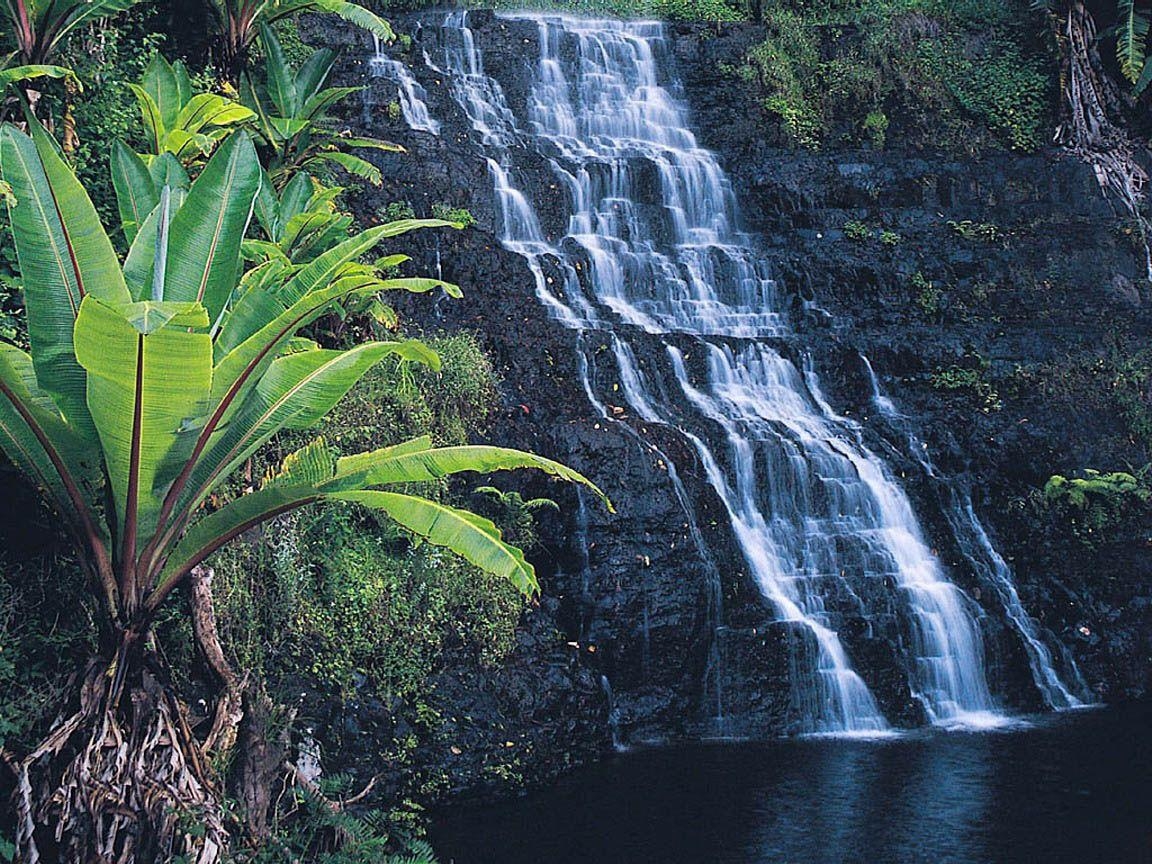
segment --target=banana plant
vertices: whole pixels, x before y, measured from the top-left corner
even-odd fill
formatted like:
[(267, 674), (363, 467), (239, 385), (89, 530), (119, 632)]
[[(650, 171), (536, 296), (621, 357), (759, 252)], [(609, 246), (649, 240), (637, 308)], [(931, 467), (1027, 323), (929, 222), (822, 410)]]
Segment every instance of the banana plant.
[[(341, 457), (319, 442), (292, 456), (270, 487), (205, 514), (203, 504), (233, 472), (282, 428), (306, 428), (321, 419), (370, 367), (389, 355), (437, 366), (437, 357), (418, 341), (368, 343), (346, 351), (325, 350), (293, 337), (342, 298), (383, 290), (425, 290), (438, 280), (379, 280), (351, 264), (382, 241), (415, 229), (452, 225), (440, 220), (401, 220), (352, 235), (302, 266), (240, 281), (242, 239), (261, 187), (261, 170), (254, 147), (245, 132), (233, 133), (182, 195), (166, 185), (139, 229), (124, 263), (119, 262), (86, 194), (43, 129), (34, 125), (32, 138), (7, 125), (0, 136), (0, 167), (16, 201), (8, 210), (24, 282), (32, 353), (3, 346), (3, 448), (36, 480), (78, 531), (101, 580), (109, 613), (123, 626), (141, 626), (195, 565), (230, 538), (274, 514), (320, 500), (352, 500), (378, 507), (427, 540), (451, 542), (456, 552), (486, 563), (527, 591), (536, 589), (531, 567), (474, 516), (377, 488), (471, 471), (533, 466), (572, 481), (589, 482), (558, 463), (515, 451), (483, 447), (432, 449), (425, 438), (373, 453)], [(114, 505), (105, 512), (95, 496), (107, 489)]]
[(152, 57), (140, 83), (128, 84), (137, 98), (151, 158), (169, 153), (188, 165), (206, 157), (216, 145), (236, 128), (256, 118), (253, 112), (237, 102), (216, 93), (196, 93), (186, 68), (180, 60), (170, 64), (158, 51)]
[[(289, 456), (256, 489), (230, 496), (228, 482), (278, 431), (306, 429), (321, 420), (368, 370), (388, 356), (438, 367), (438, 356), (417, 340), (372, 341), (347, 350), (327, 350), (297, 334), (344, 298), (386, 290), (421, 290), (406, 280), (384, 280), (348, 267), (381, 243), (415, 229), (450, 226), (444, 221), (407, 219), (354, 233), (306, 263), (241, 279), (241, 246), (263, 181), (256, 151), (245, 131), (228, 136), (186, 190), (179, 173), (160, 182), (136, 160), (116, 190), (136, 200), (120, 204), (139, 223), (126, 259), (120, 262), (87, 194), (44, 129), (29, 117), (30, 137), (10, 125), (0, 126), (0, 174), (10, 189), (8, 211), (24, 286), (31, 351), (0, 343), (0, 449), (40, 490), (68, 530), (99, 594), (111, 640), (104, 673), (85, 679), (81, 713), (64, 724), (18, 770), (49, 753), (76, 753), (44, 803), (30, 801), (33, 785), (23, 786), (22, 821), (62, 825), (69, 860), (93, 860), (128, 834), (124, 819), (135, 819), (136, 837), (175, 836), (174, 813), (219, 805), (203, 775), (189, 774), (205, 757), (162, 701), (149, 698), (148, 670), (161, 663), (151, 646), (151, 624), (168, 599), (216, 550), (256, 526), (286, 512), (324, 501), (352, 503), (379, 511), (424, 541), (445, 547), (530, 594), (537, 590), (536, 575), (521, 550), (504, 541), (493, 523), (465, 510), (410, 493), (408, 485), (456, 474), (529, 467), (596, 489), (586, 478), (559, 463), (516, 450), (479, 446), (436, 448), (424, 437), (367, 453), (343, 454), (319, 438)], [(111, 727), (127, 747), (176, 747), (172, 753), (131, 752), (126, 758), (103, 745)], [(215, 816), (204, 840), (183, 835), (198, 850), (227, 841)], [(36, 860), (34, 830), (17, 834), (25, 860)], [(151, 782), (155, 765), (184, 767), (166, 782)], [(136, 736), (137, 723), (166, 731)], [(86, 831), (108, 831), (89, 843)]]
[(16, 56), (14, 52), (0, 58), (0, 93), (13, 84), (43, 78), (67, 78), (72, 80), (78, 89), (80, 85), (72, 70), (65, 67), (48, 64), (22, 64), (13, 65)]
[[(1032, 0), (1032, 8), (1050, 12), (1063, 18), (1074, 15), (1092, 20), (1094, 26), (1096, 17), (1103, 16), (1101, 24), (1113, 23), (1101, 31), (1100, 38), (1114, 38), (1116, 42), (1116, 59), (1122, 75), (1133, 87), (1133, 95), (1138, 97), (1144, 93), (1152, 82), (1152, 60), (1148, 58), (1149, 35), (1152, 30), (1152, 11), (1147, 6), (1146, 0), (1115, 0), (1114, 11), (1106, 12), (1095, 3), (1093, 7), (1094, 11), (1089, 12), (1082, 0)], [(1091, 38), (1095, 41), (1094, 31)]]
[(2, 8), (14, 35), (16, 47), (22, 64), (35, 65), (46, 64), (57, 51), (61, 44), (72, 31), (87, 23), (114, 15), (133, 6), (139, 0), (4, 0)]
[(1148, 40), (1152, 16), (1147, 8), (1138, 7), (1135, 0), (1117, 0), (1117, 21), (1115, 29), (1117, 44), (1117, 58), (1123, 75), (1134, 86), (1136, 95), (1142, 93), (1152, 81), (1152, 64), (1147, 59)]
[(221, 58), (223, 70), (234, 82), (238, 81), (247, 60), (249, 50), (261, 28), (303, 12), (321, 12), (332, 13), (369, 32), (384, 41), (390, 42), (396, 37), (389, 24), (366, 8), (348, 0), (211, 0), (225, 32)]
[(336, 200), (344, 190), (339, 187), (324, 187), (304, 171), (296, 174), (278, 194), (269, 178), (262, 186), (255, 207), (255, 216), (262, 238), (245, 241), (244, 252), (246, 257), (255, 261), (278, 259), (295, 264), (307, 263), (348, 237), (354, 218), (337, 207)]
[(316, 50), (298, 69), (291, 69), (275, 34), (268, 25), (260, 25), (261, 42), (266, 54), (264, 87), (257, 87), (247, 74), (241, 84), (243, 102), (259, 117), (255, 127), (266, 153), (269, 172), (277, 188), (284, 186), (296, 173), (334, 165), (375, 185), (381, 184), (381, 171), (370, 162), (349, 152), (350, 148), (367, 148), (393, 152), (404, 152), (399, 145), (377, 139), (340, 135), (326, 123), (325, 111), (342, 99), (360, 91), (360, 87), (325, 87), (337, 56), (333, 50), (325, 49)]
[[(257, 265), (244, 277), (245, 288), (267, 280), (281, 280), (347, 239), (354, 217), (337, 209), (335, 200), (343, 190), (338, 187), (324, 187), (302, 171), (293, 178), (278, 195), (268, 178), (262, 185), (256, 201), (255, 214), (263, 238), (246, 239), (241, 246), (246, 260)], [(330, 316), (335, 322), (328, 327), (328, 333), (340, 339), (345, 323), (353, 319), (368, 320), (374, 328), (393, 329), (399, 324), (395, 310), (381, 299), (384, 292), (398, 288), (414, 292), (423, 292), (439, 288), (455, 299), (463, 296), (458, 286), (443, 281), (424, 278), (395, 278), (396, 269), (410, 259), (405, 254), (393, 254), (380, 257), (373, 262), (348, 262), (335, 274), (334, 279), (354, 278), (363, 282), (364, 290), (335, 305)]]

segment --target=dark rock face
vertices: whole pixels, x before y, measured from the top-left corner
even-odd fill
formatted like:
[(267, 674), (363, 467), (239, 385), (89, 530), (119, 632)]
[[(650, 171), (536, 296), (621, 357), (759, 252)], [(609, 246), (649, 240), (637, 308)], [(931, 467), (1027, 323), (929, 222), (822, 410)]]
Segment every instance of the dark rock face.
[[(885, 389), (907, 416), (941, 473), (972, 490), (976, 508), (1013, 568), (1024, 605), (1075, 657), (1090, 686), (1106, 700), (1146, 694), (1150, 683), (1152, 562), (1147, 522), (1090, 548), (1028, 510), (1024, 500), (1051, 475), (1089, 467), (1108, 471), (1149, 462), (1149, 441), (1132, 434), (1131, 409), (1112, 397), (1106, 371), (1147, 346), (1152, 323), (1152, 292), (1145, 277), (1143, 254), (1129, 238), (1124, 215), (1103, 197), (1089, 166), (1058, 150), (1030, 156), (998, 153), (964, 159), (894, 142), (890, 150), (816, 153), (781, 152), (765, 145), (762, 129), (766, 119), (740, 84), (716, 71), (747, 49), (751, 27), (703, 38), (691, 27), (676, 32), (677, 52), (702, 143), (722, 153), (750, 227), (760, 237), (782, 283), (818, 308), (809, 318), (813, 349), (839, 410), (863, 420), (874, 414), (866, 371), (855, 355), (868, 356)], [(905, 472), (921, 516), (961, 585), (966, 575), (940, 521), (939, 494), (895, 448), (882, 449)], [(950, 387), (950, 369), (972, 369), (976, 386)], [(891, 440), (891, 430), (873, 417), (866, 429)], [(1147, 385), (1135, 397), (1152, 406)], [(857, 225), (867, 230), (866, 239), (851, 239)]]
[[(684, 29), (671, 32), (680, 73), (702, 142), (721, 154), (752, 230), (800, 313), (805, 340), (836, 410), (861, 422), (868, 445), (886, 458), (913, 497), (926, 531), (957, 582), (979, 599), (981, 586), (951, 539), (945, 512), (952, 483), (971, 491), (976, 509), (1015, 571), (1023, 603), (1077, 660), (1089, 685), (1107, 699), (1146, 693), (1152, 652), (1152, 553), (1137, 534), (1093, 549), (1028, 514), (1022, 501), (1050, 475), (1090, 466), (1111, 470), (1150, 459), (1100, 382), (1085, 371), (1099, 357), (1149, 337), (1152, 299), (1138, 259), (1087, 167), (1062, 154), (992, 155), (973, 160), (915, 150), (803, 153), (769, 148), (761, 135), (764, 118), (743, 86), (719, 72), (759, 37), (755, 27)], [(439, 137), (409, 130), (385, 109), (396, 97), (395, 84), (366, 77), (369, 48), (361, 36), (324, 19), (311, 19), (306, 36), (315, 43), (346, 45), (338, 83), (369, 83), (362, 106), (349, 99), (343, 119), (352, 130), (402, 142), (409, 154), (373, 156), (385, 173), (384, 187), (358, 193), (353, 204), (364, 222), (379, 221), (388, 202), (410, 202), (421, 217), (438, 204), (467, 207), (478, 220), (468, 231), (414, 234), (400, 246), (415, 259), (414, 272), (438, 274), (464, 288), (465, 300), (418, 298), (400, 301), (401, 316), (414, 328), (476, 331), (503, 374), (504, 417), (493, 424), (491, 439), (564, 461), (591, 477), (614, 500), (618, 515), (540, 479), (516, 478), (522, 492), (557, 498), (565, 516), (543, 525), (547, 544), (536, 562), (547, 599), (531, 613), (511, 665), (493, 676), (453, 663), (440, 675), (439, 698), (453, 719), (453, 736), (470, 742), (464, 754), (424, 753), (421, 758), (462, 778), (451, 791), (489, 787), (482, 761), (510, 741), (531, 740), (524, 779), (544, 777), (611, 744), (610, 727), (636, 742), (714, 733), (775, 735), (787, 729), (794, 632), (778, 623), (756, 589), (690, 444), (675, 432), (649, 429), (612, 405), (604, 419), (589, 406), (577, 367), (576, 334), (547, 317), (526, 264), (495, 239), (496, 209), (488, 168), (446, 86), (420, 59), (421, 18), (396, 22), (416, 39), (406, 54), (443, 128)], [(535, 25), (472, 12), (469, 22), (513, 105), (525, 102), (529, 67), (538, 57)], [(889, 645), (902, 636), (880, 620), (874, 630), (851, 623), (844, 637), (876, 673), (870, 683), (891, 719), (911, 724), (923, 721)], [(1038, 706), (1022, 647), (995, 611), (980, 622), (993, 651), (992, 684), (1020, 710)], [(563, 199), (542, 159), (517, 154), (547, 233), (564, 233)], [(861, 353), (869, 357), (884, 388), (907, 418), (907, 427), (877, 416)], [(698, 553), (665, 460), (677, 466), (710, 554)], [(946, 483), (934, 480), (908, 449), (908, 429), (923, 443)], [(614, 381), (611, 353), (592, 346), (592, 380)]]

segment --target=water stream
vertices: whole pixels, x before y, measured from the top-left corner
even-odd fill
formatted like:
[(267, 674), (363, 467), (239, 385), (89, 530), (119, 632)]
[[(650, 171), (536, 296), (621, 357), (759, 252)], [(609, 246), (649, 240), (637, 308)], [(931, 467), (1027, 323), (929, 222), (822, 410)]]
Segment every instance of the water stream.
[[(794, 646), (791, 727), (801, 732), (877, 734), (890, 727), (867, 680), (874, 671), (859, 666), (841, 630), (849, 619), (883, 627), (900, 654), (909, 692), (934, 724), (946, 726), (995, 726), (1003, 716), (988, 686), (979, 606), (955, 584), (927, 543), (908, 496), (880, 458), (867, 447), (858, 425), (835, 412), (821, 393), (815, 370), (806, 366), (784, 301), (765, 261), (742, 231), (732, 185), (714, 155), (698, 145), (681, 99), (663, 27), (657, 23), (531, 16), (540, 37), (526, 104), (512, 106), (496, 77), (490, 76), (465, 11), (448, 14), (426, 55), (431, 66), (449, 79), (451, 91), (486, 156), (505, 246), (523, 257), (535, 279), (537, 295), (552, 316), (577, 332), (585, 389), (596, 413), (612, 420), (588, 373), (590, 345), (610, 346), (620, 391), (632, 416), (679, 430), (695, 448), (700, 466), (676, 466), (661, 452), (698, 551), (711, 562), (680, 474), (701, 469), (725, 508), (748, 568), (778, 620), (800, 634)], [(999, 589), (1007, 614), (1027, 644), (1038, 687), (1054, 708), (1078, 704), (1019, 601), (1008, 569), (975, 519), (960, 507), (974, 566)], [(523, 163), (526, 152), (548, 166), (568, 220), (563, 232), (547, 232)], [(724, 627), (718, 573), (713, 562), (712, 627)], [(637, 429), (622, 423), (643, 447), (652, 448)], [(717, 716), (724, 715), (716, 669)], [(714, 643), (710, 665), (722, 662)]]

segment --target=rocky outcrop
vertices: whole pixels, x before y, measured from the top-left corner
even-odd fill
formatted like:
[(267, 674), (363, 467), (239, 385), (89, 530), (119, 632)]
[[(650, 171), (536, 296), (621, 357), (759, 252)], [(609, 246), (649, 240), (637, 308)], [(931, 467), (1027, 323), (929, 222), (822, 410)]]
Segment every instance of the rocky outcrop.
[[(1149, 344), (1152, 327), (1152, 287), (1146, 282), (1142, 251), (1123, 212), (1103, 196), (1090, 167), (1058, 149), (1028, 156), (994, 151), (973, 157), (933, 151), (925, 140), (893, 141), (889, 149), (805, 154), (766, 148), (761, 129), (770, 120), (754, 106), (751, 94), (716, 70), (744, 50), (748, 34), (738, 30), (718, 39), (685, 27), (677, 33), (678, 54), (704, 143), (723, 154), (752, 230), (760, 237), (783, 282), (814, 307), (809, 322), (819, 351), (839, 408), (860, 418), (875, 417), (867, 374), (855, 354), (864, 353), (944, 475), (971, 489), (976, 507), (1014, 568), (1024, 604), (1070, 651), (1101, 699), (1125, 699), (1148, 692), (1152, 650), (1152, 526), (1145, 517), (1088, 546), (1063, 521), (1032, 504), (1049, 476), (1090, 468), (1106, 471), (1138, 468), (1152, 460), (1152, 442), (1133, 416), (1152, 409)], [(935, 491), (909, 465), (922, 516), (933, 522)], [(893, 432), (880, 420), (869, 428), (882, 437)], [(954, 571), (963, 574), (963, 561), (953, 552)]]
[[(861, 421), (869, 443), (899, 469), (939, 553), (975, 597), (981, 588), (949, 534), (944, 505), (952, 487), (967, 489), (1016, 573), (1024, 603), (1076, 658), (1089, 684), (1106, 699), (1145, 693), (1152, 647), (1152, 557), (1139, 533), (1090, 549), (1026, 503), (1051, 473), (1142, 464), (1150, 458), (1093, 363), (1131, 355), (1152, 322), (1140, 262), (1086, 167), (1056, 151), (1028, 157), (999, 153), (973, 159), (892, 143), (891, 150), (806, 153), (769, 148), (755, 97), (720, 69), (737, 61), (759, 32), (748, 27), (685, 29), (674, 30), (676, 57), (704, 144), (722, 154), (748, 222), (789, 293), (836, 410)], [(385, 185), (353, 196), (363, 222), (382, 221), (391, 202), (408, 202), (420, 216), (440, 205), (468, 208), (478, 223), (465, 231), (416, 234), (404, 244), (416, 267), (462, 285), (465, 300), (417, 298), (399, 307), (410, 328), (475, 330), (498, 364), (505, 410), (491, 438), (565, 461), (595, 479), (616, 503), (618, 516), (555, 486), (529, 480), (523, 492), (559, 498), (565, 517), (544, 526), (547, 543), (537, 562), (547, 599), (533, 612), (511, 667), (491, 677), (457, 664), (445, 669), (439, 693), (475, 760), (461, 773), (461, 754), (425, 753), (422, 757), (463, 777), (452, 791), (486, 785), (483, 762), (519, 734), (533, 738), (524, 755), (538, 778), (608, 746), (614, 729), (634, 743), (710, 733), (773, 734), (783, 731), (789, 696), (788, 628), (778, 625), (746, 573), (723, 512), (686, 441), (672, 431), (648, 429), (611, 403), (604, 418), (590, 408), (576, 364), (575, 334), (547, 317), (523, 259), (499, 246), (489, 170), (443, 80), (420, 62), (419, 16), (397, 22), (416, 39), (406, 52), (443, 127), (439, 136), (409, 131), (394, 109), (395, 84), (370, 78), (361, 105), (350, 99), (342, 119), (351, 129), (398, 141), (409, 153), (379, 156)], [(523, 103), (527, 65), (537, 57), (535, 27), (474, 12), (471, 22), (513, 104)], [(998, 648), (992, 676), (1020, 709), (1036, 705), (1020, 646), (991, 619), (986, 630)], [(345, 46), (340, 83), (365, 83), (368, 47), (359, 34), (314, 18), (305, 34), (312, 41)], [(890, 715), (911, 723), (919, 719), (895, 675), (872, 682)], [(679, 467), (710, 557), (697, 552), (665, 460)], [(885, 389), (907, 419), (897, 422), (877, 415), (862, 354), (869, 357)], [(517, 154), (533, 188), (549, 189), (548, 167), (530, 154)], [(545, 232), (562, 233), (562, 195), (539, 203)], [(922, 441), (946, 484), (934, 479), (907, 446), (909, 431)], [(592, 379), (614, 380), (609, 354), (591, 345)], [(884, 669), (884, 640), (850, 633), (859, 651), (878, 652), (875, 668)]]

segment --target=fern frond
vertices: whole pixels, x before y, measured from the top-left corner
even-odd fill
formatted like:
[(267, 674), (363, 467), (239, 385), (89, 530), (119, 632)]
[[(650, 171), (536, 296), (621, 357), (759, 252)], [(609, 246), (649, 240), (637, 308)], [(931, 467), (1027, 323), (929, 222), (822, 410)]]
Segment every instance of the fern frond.
[(1117, 58), (1124, 75), (1133, 85), (1139, 80), (1145, 68), (1146, 60), (1147, 38), (1152, 21), (1147, 10), (1137, 8), (1135, 0), (1118, 0), (1117, 6), (1120, 17), (1118, 24), (1117, 45)]

